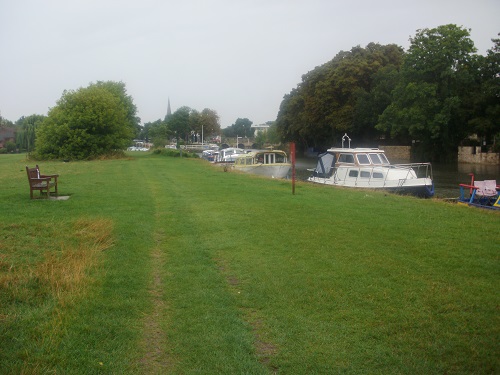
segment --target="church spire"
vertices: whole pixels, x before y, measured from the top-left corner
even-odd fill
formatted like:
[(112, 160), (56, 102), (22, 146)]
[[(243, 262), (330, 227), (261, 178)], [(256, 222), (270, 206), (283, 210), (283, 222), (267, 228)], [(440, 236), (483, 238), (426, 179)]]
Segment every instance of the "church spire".
[(167, 112), (166, 118), (170, 118), (171, 116), (171, 109), (170, 100), (168, 97), (168, 101)]

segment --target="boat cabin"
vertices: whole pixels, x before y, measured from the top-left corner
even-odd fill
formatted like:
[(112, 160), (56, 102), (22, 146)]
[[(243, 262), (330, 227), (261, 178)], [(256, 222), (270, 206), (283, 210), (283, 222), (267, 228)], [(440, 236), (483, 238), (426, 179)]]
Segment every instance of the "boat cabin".
[(275, 164), (280, 164), (287, 163), (287, 156), (285, 152), (277, 150), (275, 151), (262, 151), (252, 152), (245, 155), (240, 156), (235, 159), (235, 165), (251, 165), (262, 164), (266, 165)]

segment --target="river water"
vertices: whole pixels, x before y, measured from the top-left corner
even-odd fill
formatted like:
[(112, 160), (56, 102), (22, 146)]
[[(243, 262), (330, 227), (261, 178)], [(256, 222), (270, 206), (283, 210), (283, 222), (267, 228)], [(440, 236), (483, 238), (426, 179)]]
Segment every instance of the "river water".
[[(454, 162), (456, 163), (432, 163), (433, 179), (435, 187), (435, 198), (457, 198), (459, 195), (459, 184), (464, 183), (469, 184), (471, 180), (470, 172), (475, 174), (475, 180), (495, 180), (500, 184), (500, 165), (486, 165), (463, 163)], [(305, 180), (312, 174), (306, 169), (313, 169), (316, 165), (316, 158), (296, 158), (296, 176), (297, 180)], [(390, 161), (394, 164), (401, 163), (408, 163), (408, 161)]]

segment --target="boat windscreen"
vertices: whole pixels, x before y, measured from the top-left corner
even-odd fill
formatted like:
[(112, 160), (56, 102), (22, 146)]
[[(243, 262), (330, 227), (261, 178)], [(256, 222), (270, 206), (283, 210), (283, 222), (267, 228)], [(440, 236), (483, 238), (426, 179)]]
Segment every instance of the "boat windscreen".
[(322, 154), (318, 155), (318, 162), (313, 174), (314, 177), (327, 178), (331, 176), (335, 162), (335, 157), (334, 155), (327, 152)]

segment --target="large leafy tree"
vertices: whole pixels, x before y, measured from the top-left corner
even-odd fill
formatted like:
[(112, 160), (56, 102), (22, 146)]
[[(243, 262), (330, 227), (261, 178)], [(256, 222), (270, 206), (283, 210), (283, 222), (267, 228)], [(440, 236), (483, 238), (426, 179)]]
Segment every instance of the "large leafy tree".
[(131, 97), (126, 94), (125, 85), (121, 83), (109, 82), (100, 82), (90, 85), (86, 88), (81, 88), (75, 91), (65, 91), (55, 107), (50, 110), (46, 119), (38, 129), (35, 150), (35, 156), (39, 158), (57, 158), (78, 160), (91, 159), (125, 149), (133, 138), (137, 128), (136, 110)]
[[(219, 116), (216, 111), (206, 108), (201, 111), (200, 117), (200, 124), (204, 127), (202, 128), (204, 136), (212, 136), (217, 135), (221, 133), (220, 121)], [(200, 133), (201, 133), (200, 129), (195, 129)]]
[(225, 137), (237, 137), (235, 136), (244, 137), (252, 137), (254, 134), (254, 129), (250, 128), (253, 122), (247, 118), (238, 118), (235, 123), (228, 127), (222, 130)]
[(140, 131), (140, 119), (137, 115), (137, 107), (133, 102), (133, 98), (127, 94), (126, 86), (123, 82), (107, 81), (98, 81), (91, 86), (101, 87), (107, 90), (115, 96), (120, 99), (120, 104), (125, 108), (127, 121), (129, 126), (134, 129), (135, 134), (138, 135)]
[(192, 112), (192, 109), (186, 106), (184, 106), (174, 111), (169, 118), (165, 120), (168, 130), (177, 138), (183, 140), (187, 140), (191, 131), (191, 125), (193, 122), (193, 120), (190, 121), (190, 116)]
[(425, 155), (433, 159), (444, 159), (448, 156), (456, 153), (456, 147), (468, 133), (467, 123), (471, 115), (469, 106), (470, 94), (474, 81), (474, 54), (476, 50), (467, 29), (450, 24), (431, 29), (418, 30), (416, 36), (410, 39), (411, 44), (403, 63), (400, 80), (392, 95), (392, 102), (380, 118), (377, 128), (382, 131), (390, 133), (392, 137), (398, 137), (402, 139), (420, 141)]
[(471, 99), (471, 103), (473, 103), (473, 115), (469, 123), (471, 126), (470, 132), (477, 134), (488, 142), (492, 142), (497, 148), (500, 141), (500, 44), (500, 39), (493, 39), (494, 46), (488, 50), (487, 56), (478, 56), (477, 63), (477, 72), (476, 89), (472, 92)]
[[(340, 140), (343, 133), (347, 132), (357, 139), (369, 139), (375, 137), (374, 127), (379, 114), (383, 111), (388, 104), (387, 98), (381, 95), (386, 82), (379, 71), (385, 69), (385, 76), (390, 76), (392, 72), (401, 65), (403, 52), (401, 48), (393, 44), (384, 46), (375, 43), (371, 43), (364, 48), (357, 46), (348, 51), (341, 51), (330, 61), (323, 65), (302, 76), (302, 82), (285, 97), (281, 104), (277, 120), (278, 131), (283, 140), (300, 142), (306, 146), (311, 146), (323, 148), (330, 146), (336, 141)], [(378, 87), (379, 95), (373, 96)]]

